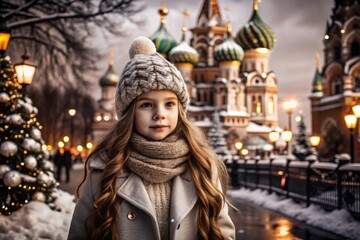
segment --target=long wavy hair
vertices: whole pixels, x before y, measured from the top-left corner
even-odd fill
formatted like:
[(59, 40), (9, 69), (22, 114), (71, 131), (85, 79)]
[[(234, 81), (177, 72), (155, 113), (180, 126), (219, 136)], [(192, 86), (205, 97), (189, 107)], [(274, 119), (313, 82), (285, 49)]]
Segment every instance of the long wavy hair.
[[(179, 105), (179, 118), (178, 125), (174, 131), (175, 134), (180, 134), (188, 142), (190, 153), (190, 157), (188, 163), (199, 199), (198, 201), (199, 209), (197, 221), (198, 235), (198, 239), (220, 240), (224, 239), (217, 223), (217, 218), (226, 201), (225, 196), (219, 188), (218, 180), (219, 178), (224, 192), (228, 182), (228, 175), (225, 167), (222, 161), (218, 159), (207, 143), (206, 137), (203, 132), (192, 124), (186, 117), (181, 105)], [(116, 193), (116, 180), (128, 157), (129, 153), (127, 145), (133, 130), (133, 122), (135, 109), (134, 104), (135, 100), (129, 107), (122, 117), (89, 156), (86, 161), (87, 166), (90, 158), (95, 154), (105, 149), (108, 153), (109, 159), (103, 171), (103, 175), (101, 181), (101, 192), (94, 204), (94, 212), (89, 216), (88, 220), (94, 221), (95, 229), (92, 234), (92, 239), (106, 239), (119, 240), (117, 227), (121, 201)], [(84, 179), (78, 188), (77, 194), (87, 175), (87, 171), (85, 167)]]

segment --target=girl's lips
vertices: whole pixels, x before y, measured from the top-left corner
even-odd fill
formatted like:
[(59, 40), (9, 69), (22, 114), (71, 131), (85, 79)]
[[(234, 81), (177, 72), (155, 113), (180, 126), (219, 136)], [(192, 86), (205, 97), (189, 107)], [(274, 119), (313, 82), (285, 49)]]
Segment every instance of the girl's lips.
[(160, 130), (161, 130), (168, 127), (169, 126), (163, 125), (156, 125), (154, 126), (150, 126), (151, 129)]

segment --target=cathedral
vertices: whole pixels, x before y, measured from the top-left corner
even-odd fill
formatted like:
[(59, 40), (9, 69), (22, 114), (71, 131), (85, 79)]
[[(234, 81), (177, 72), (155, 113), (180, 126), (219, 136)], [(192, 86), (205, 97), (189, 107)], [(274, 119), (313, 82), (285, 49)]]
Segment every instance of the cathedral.
[(360, 6), (358, 0), (335, 0), (335, 5), (327, 25), (323, 40), (324, 50), (324, 63), (321, 69), (319, 63), (316, 68), (312, 86), (312, 92), (310, 96), (313, 133), (321, 136), (321, 143), (319, 147), (319, 153), (321, 158), (325, 161), (332, 161), (335, 154), (344, 152), (351, 153), (351, 145), (354, 149), (354, 162), (360, 162), (360, 126), (359, 122), (353, 132), (354, 136), (354, 143), (351, 144), (350, 132), (347, 128), (343, 117), (348, 114), (352, 114), (352, 107), (360, 104)]
[[(160, 26), (149, 38), (154, 42), (159, 53), (176, 65), (186, 82), (191, 100), (190, 106), (187, 113), (189, 119), (197, 125), (207, 131), (213, 124), (214, 115), (219, 119), (221, 126), (227, 133), (226, 137), (229, 147), (233, 149), (235, 142), (240, 141), (250, 150), (263, 151), (263, 147), (268, 144), (268, 133), (278, 127), (278, 93), (277, 78), (274, 72), (269, 69), (269, 56), (275, 45), (275, 37), (273, 31), (260, 17), (257, 1), (254, 0), (252, 12), (247, 23), (233, 35), (231, 25), (223, 20), (218, 2), (214, 0), (204, 0), (201, 6), (195, 26), (190, 29), (192, 36), (189, 42), (186, 38), (187, 26), (182, 26), (182, 38), (179, 43), (169, 32), (166, 27), (166, 16), (169, 11), (163, 6), (159, 8)], [(119, 78), (112, 70), (112, 63), (110, 62), (107, 72), (101, 79), (102, 97), (99, 101), (99, 106), (94, 125), (94, 137), (96, 143), (108, 128), (116, 121), (113, 101), (116, 84)]]

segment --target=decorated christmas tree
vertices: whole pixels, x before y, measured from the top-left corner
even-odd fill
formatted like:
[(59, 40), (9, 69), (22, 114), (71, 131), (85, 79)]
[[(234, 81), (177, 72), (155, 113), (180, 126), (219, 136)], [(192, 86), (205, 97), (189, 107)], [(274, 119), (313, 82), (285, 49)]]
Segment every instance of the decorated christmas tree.
[(294, 156), (295, 156), (300, 160), (305, 160), (306, 157), (315, 153), (310, 143), (308, 136), (306, 132), (306, 127), (303, 116), (300, 116), (300, 120), (298, 123), (298, 133), (296, 136), (295, 141), (292, 152)]
[(18, 83), (15, 71), (8, 57), (4, 54), (0, 52), (0, 204), (1, 214), (9, 215), (26, 204), (33, 200), (48, 203), (51, 207), (55, 199), (55, 194), (57, 183), (53, 174), (53, 164), (49, 160), (49, 154), (47, 150), (43, 148), (44, 142), (41, 136), (41, 126), (37, 120), (37, 108), (33, 106), (30, 98), (24, 96), (22, 86)]

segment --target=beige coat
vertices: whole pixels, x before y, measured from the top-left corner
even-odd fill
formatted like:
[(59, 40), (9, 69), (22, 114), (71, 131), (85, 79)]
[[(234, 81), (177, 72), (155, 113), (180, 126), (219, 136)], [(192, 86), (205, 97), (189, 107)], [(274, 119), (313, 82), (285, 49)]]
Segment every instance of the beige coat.
[[(118, 196), (122, 199), (119, 220), (118, 232), (121, 240), (160, 240), (160, 234), (154, 208), (151, 202), (141, 178), (131, 172), (123, 171), (120, 176), (117, 183), (118, 187), (117, 192)], [(198, 198), (191, 176), (190, 171), (186, 171), (185, 173), (173, 179), (173, 185), (170, 210), (170, 240), (193, 240), (197, 239), (197, 220), (198, 206), (197, 202)], [(90, 234), (94, 229), (91, 220), (84, 224), (88, 215), (94, 211), (93, 204), (99, 193), (101, 175), (105, 165), (101, 158), (96, 157), (90, 161), (90, 171), (87, 177), (79, 200), (76, 205), (72, 220), (68, 237), (69, 240), (75, 240), (90, 239)], [(218, 223), (222, 233), (226, 240), (231, 239), (235, 239), (235, 228), (228, 214), (228, 207), (226, 203), (218, 218)]]

